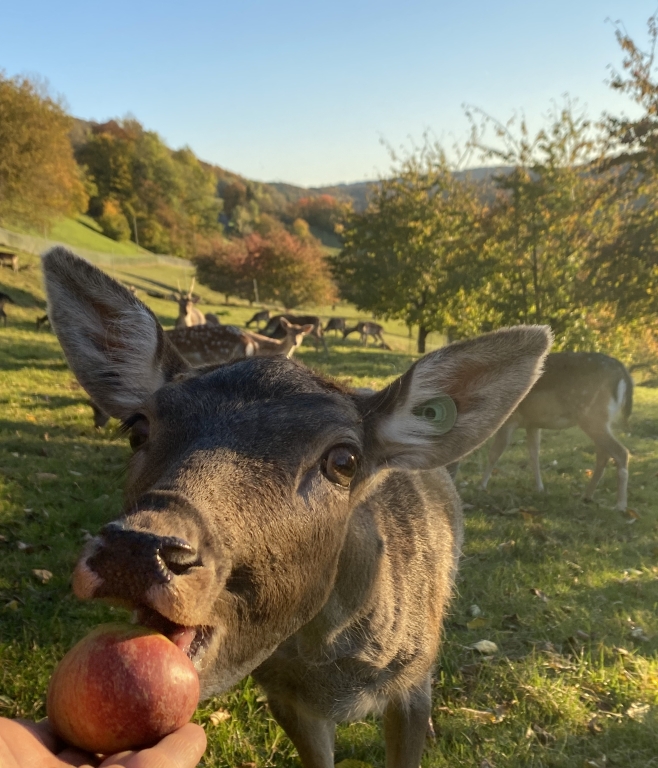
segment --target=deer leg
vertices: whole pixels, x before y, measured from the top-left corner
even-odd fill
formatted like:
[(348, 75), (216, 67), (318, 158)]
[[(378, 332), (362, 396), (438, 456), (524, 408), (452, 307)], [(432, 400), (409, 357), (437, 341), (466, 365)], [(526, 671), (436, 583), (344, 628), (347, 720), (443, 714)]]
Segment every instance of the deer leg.
[(431, 715), (431, 688), (429, 675), (424, 682), (412, 691), (407, 699), (401, 700), (390, 700), (384, 713), (384, 730), (386, 749), (386, 768), (419, 768), (422, 754), (428, 733), (428, 725)]
[(527, 444), (531, 466), (534, 475), (535, 483), (535, 487), (538, 492), (543, 492), (544, 488), (542, 480), (539, 459), (540, 448), (541, 430), (535, 427), (528, 427), (526, 431), (527, 435)]
[(488, 456), (487, 466), (480, 484), (481, 490), (486, 490), (490, 478), (493, 470), (500, 457), (510, 443), (512, 436), (518, 425), (517, 421), (513, 419), (508, 419), (500, 428), (496, 433), (491, 444)]
[(622, 511), (626, 509), (627, 503), (628, 468), (629, 452), (612, 434), (607, 423), (602, 431), (596, 431), (585, 427), (589, 426), (580, 424), (581, 428), (595, 443), (597, 454), (596, 466), (591, 479), (585, 491), (585, 499), (590, 500), (602, 476), (609, 457), (614, 460), (617, 470), (617, 497), (616, 508)]
[(329, 720), (313, 717), (297, 708), (285, 700), (268, 698), (268, 702), (273, 715), (293, 743), (297, 750), (301, 761), (304, 768), (334, 768), (334, 749), (335, 723)]

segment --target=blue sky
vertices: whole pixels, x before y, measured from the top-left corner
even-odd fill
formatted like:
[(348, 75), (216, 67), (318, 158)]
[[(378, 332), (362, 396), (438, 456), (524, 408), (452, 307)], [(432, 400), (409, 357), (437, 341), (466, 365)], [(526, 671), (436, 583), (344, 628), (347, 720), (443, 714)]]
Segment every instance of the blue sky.
[(100, 120), (131, 113), (174, 148), (187, 144), (204, 159), (254, 179), (287, 182), (308, 186), (376, 178), (390, 167), (383, 140), (395, 147), (420, 139), (426, 129), (447, 145), (467, 134), (462, 104), (475, 105), (503, 120), (522, 110), (536, 127), (552, 103), (566, 93), (578, 98), (594, 117), (606, 108), (617, 113), (630, 105), (605, 85), (609, 64), (619, 66), (621, 57), (610, 20), (620, 19), (638, 42), (646, 42), (646, 21), (658, 4), (641, 0), (512, 0), (456, 2), (336, 0), (332, 3), (246, 0), (221, 1), (117, 0), (101, 3), (76, 0), (4, 0), (0, 14), (1, 37), (0, 66), (8, 75), (26, 74), (44, 77), (77, 117)]

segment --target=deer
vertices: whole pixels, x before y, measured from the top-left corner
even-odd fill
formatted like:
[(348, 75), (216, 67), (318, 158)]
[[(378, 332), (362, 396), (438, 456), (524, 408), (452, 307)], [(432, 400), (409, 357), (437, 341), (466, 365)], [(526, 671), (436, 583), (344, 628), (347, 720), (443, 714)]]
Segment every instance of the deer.
[(206, 324), (183, 328), (178, 328), (164, 332), (168, 340), (189, 364), (195, 366), (227, 363), (231, 361), (253, 356), (256, 351), (257, 345), (249, 334), (234, 326)]
[(384, 328), (380, 324), (370, 321), (360, 321), (354, 327), (343, 329), (343, 339), (346, 339), (352, 333), (359, 332), (361, 344), (367, 347), (368, 336), (372, 336), (375, 340), (380, 342), (381, 347), (390, 351), (391, 347), (386, 342), (383, 337)]
[(36, 331), (40, 331), (42, 327), (43, 328), (50, 328), (50, 323), (49, 318), (47, 312), (45, 315), (39, 316), (35, 319), (35, 325)]
[(610, 458), (615, 462), (617, 473), (617, 491), (616, 508), (622, 512), (627, 506), (627, 495), (629, 451), (612, 435), (612, 424), (620, 414), (626, 424), (632, 412), (634, 384), (629, 372), (619, 360), (601, 353), (579, 352), (551, 353), (547, 358), (544, 373), (496, 434), (491, 444), (486, 468), (480, 484), (481, 489), (486, 489), (495, 465), (509, 444), (516, 429), (522, 427), (526, 429), (528, 451), (537, 493), (544, 491), (539, 462), (541, 429), (559, 430), (577, 426), (594, 442), (596, 450), (596, 465), (584, 494), (585, 501), (591, 501)]
[(132, 607), (135, 620), (168, 636), (189, 657), (198, 671), (202, 699), (221, 694), (250, 673), (265, 690), (270, 710), (295, 745), (304, 768), (333, 768), (335, 723), (383, 713), (387, 768), (418, 768), (427, 736), (431, 705), (431, 676), (440, 643), (442, 623), (453, 588), (463, 534), (461, 502), (444, 466), (474, 450), (505, 421), (538, 377), (552, 337), (547, 327), (519, 326), (449, 345), (418, 359), (404, 375), (374, 394), (358, 394), (284, 356), (249, 358), (226, 365), (191, 368), (168, 340), (153, 313), (115, 280), (59, 246), (46, 253), (42, 263), (52, 324), (71, 369), (95, 403), (123, 423), (133, 449), (121, 509), (83, 548), (72, 575), (72, 590), (79, 599), (98, 599)]
[(291, 323), (282, 316), (279, 321), (280, 327), (284, 330), (286, 335), (283, 339), (276, 339), (263, 335), (248, 331), (244, 332), (255, 342), (255, 350), (254, 355), (258, 357), (268, 357), (280, 355), (290, 358), (294, 352), (301, 344), (305, 335), (312, 333), (314, 325), (310, 324), (300, 325)]
[(7, 326), (7, 315), (4, 309), (6, 303), (15, 304), (17, 303), (12, 299), (12, 297), (5, 293), (0, 291), (0, 318), (2, 318), (5, 329)]
[(221, 322), (216, 314), (211, 312), (206, 312), (208, 313), (204, 313), (205, 322), (207, 325), (220, 326), (222, 325)]
[(335, 335), (338, 335), (338, 332), (344, 332), (346, 328), (346, 322), (344, 318), (340, 317), (331, 317), (328, 321), (323, 330), (324, 334), (331, 330), (335, 331)]
[(267, 324), (270, 318), (270, 312), (267, 308), (262, 310), (258, 311), (245, 323), (245, 327), (249, 328), (252, 323), (256, 323), (257, 330), (260, 330), (260, 323), (263, 322)]
[(318, 316), (300, 316), (289, 314), (281, 314), (270, 318), (262, 333), (263, 335), (277, 338), (281, 338), (286, 334), (281, 322), (282, 318), (296, 325), (305, 325), (309, 324), (313, 326), (313, 330), (308, 335), (313, 338), (317, 352), (320, 343), (322, 344), (326, 354), (328, 354), (327, 344), (323, 334), (322, 323)]
[(185, 296), (180, 290), (180, 284), (177, 298), (179, 309), (179, 314), (175, 323), (175, 329), (187, 328), (206, 324), (206, 319), (203, 313), (195, 307), (192, 293), (194, 287), (195, 279), (193, 278), (190, 288)]

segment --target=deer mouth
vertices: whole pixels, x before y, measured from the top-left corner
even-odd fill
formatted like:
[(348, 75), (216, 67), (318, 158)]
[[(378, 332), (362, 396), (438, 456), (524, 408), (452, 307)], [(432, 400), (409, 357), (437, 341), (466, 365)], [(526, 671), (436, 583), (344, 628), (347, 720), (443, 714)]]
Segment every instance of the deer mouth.
[(196, 626), (185, 626), (174, 622), (151, 608), (142, 606), (133, 611), (133, 622), (145, 626), (158, 632), (165, 636), (187, 655), (198, 670), (213, 637), (215, 628), (211, 626), (200, 625)]

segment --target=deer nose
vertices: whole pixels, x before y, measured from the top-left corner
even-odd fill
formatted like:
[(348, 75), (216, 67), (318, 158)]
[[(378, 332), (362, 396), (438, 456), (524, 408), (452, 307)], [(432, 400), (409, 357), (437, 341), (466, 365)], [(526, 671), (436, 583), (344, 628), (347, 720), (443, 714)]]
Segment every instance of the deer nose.
[(93, 597), (108, 597), (122, 599), (137, 603), (142, 601), (146, 592), (153, 586), (167, 584), (176, 576), (184, 575), (194, 567), (201, 565), (196, 549), (188, 542), (178, 537), (164, 536), (128, 528), (122, 522), (111, 522), (101, 530), (96, 549), (86, 560), (86, 566), (99, 580)]

